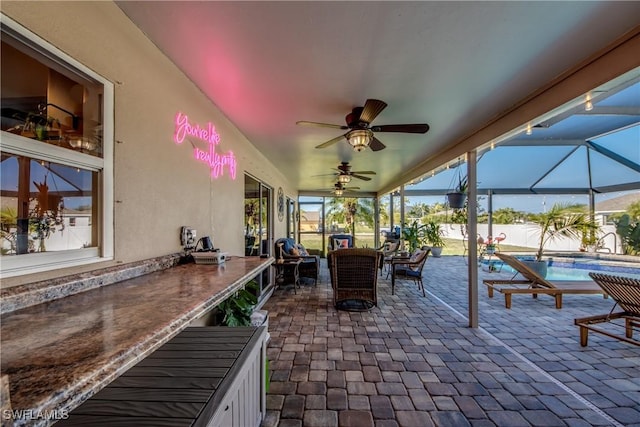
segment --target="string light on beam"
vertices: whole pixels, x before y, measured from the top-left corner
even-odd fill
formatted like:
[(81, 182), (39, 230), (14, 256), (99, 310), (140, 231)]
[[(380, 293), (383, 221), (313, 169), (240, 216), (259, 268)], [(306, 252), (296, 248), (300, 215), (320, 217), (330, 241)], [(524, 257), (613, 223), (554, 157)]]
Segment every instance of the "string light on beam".
[(593, 110), (593, 106), (591, 98), (591, 96), (588, 92), (585, 97), (585, 111), (589, 111)]

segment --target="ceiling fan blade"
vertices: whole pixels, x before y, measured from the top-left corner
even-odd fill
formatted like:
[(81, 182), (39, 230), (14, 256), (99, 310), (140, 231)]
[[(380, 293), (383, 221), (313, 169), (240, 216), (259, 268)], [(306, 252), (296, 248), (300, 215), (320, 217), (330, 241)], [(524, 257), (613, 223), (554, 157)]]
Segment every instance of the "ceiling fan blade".
[(354, 174), (370, 175), (374, 175), (377, 173), (373, 171), (355, 171), (351, 173)]
[(341, 135), (337, 137), (323, 143), (315, 147), (316, 148), (318, 149), (325, 148), (334, 144), (344, 139), (345, 135)]
[(370, 129), (375, 132), (390, 132), (413, 133), (426, 133), (430, 128), (428, 124), (397, 124), (393, 125), (384, 125), (371, 127)]
[(369, 145), (372, 151), (379, 151), (387, 147), (375, 137), (373, 137)]
[(363, 122), (370, 123), (386, 108), (387, 104), (383, 101), (375, 99), (367, 99), (359, 120), (359, 121)]
[(349, 192), (347, 191), (358, 190), (361, 188), (359, 187), (344, 187), (343, 190)]
[(366, 181), (370, 181), (371, 179), (371, 178), (364, 176), (353, 173), (352, 172), (351, 176), (358, 179)]
[(340, 129), (344, 130), (349, 129), (347, 126), (341, 125), (322, 123), (318, 122), (304, 121), (297, 121), (296, 124), (304, 126), (321, 127)]

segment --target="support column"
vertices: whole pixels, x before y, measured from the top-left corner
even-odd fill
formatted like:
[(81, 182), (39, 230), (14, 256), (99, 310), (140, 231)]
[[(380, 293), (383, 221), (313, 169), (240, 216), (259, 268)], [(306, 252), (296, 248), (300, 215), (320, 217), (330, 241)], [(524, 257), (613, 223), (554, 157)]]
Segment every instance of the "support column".
[(493, 229), (493, 221), (492, 217), (493, 213), (492, 200), (492, 190), (488, 190), (488, 235), (486, 236), (494, 236)]
[(476, 151), (468, 151), (467, 156), (468, 201), (468, 213), (467, 227), (469, 238), (468, 261), (468, 300), (469, 310), (468, 315), (469, 323), (469, 327), (478, 328), (478, 269), (477, 246), (475, 243), (475, 236), (477, 236), (477, 156)]

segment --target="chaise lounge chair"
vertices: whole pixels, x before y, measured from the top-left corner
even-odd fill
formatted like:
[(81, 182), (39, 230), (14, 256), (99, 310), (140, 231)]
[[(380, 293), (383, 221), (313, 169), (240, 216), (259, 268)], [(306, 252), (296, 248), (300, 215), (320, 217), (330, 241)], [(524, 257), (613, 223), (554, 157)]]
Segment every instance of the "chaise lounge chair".
[(555, 300), (555, 305), (557, 309), (562, 309), (562, 296), (565, 294), (603, 294), (606, 299), (608, 294), (599, 285), (592, 280), (584, 281), (550, 281), (541, 276), (524, 263), (513, 256), (502, 253), (495, 253), (497, 257), (510, 266), (525, 278), (522, 280), (486, 279), (482, 282), (487, 286), (489, 298), (492, 298), (494, 290), (505, 294), (505, 305), (507, 309), (511, 309), (511, 296), (514, 294), (531, 294), (533, 298), (537, 298), (538, 294), (546, 294), (554, 296)]
[[(588, 334), (589, 330), (630, 343), (640, 346), (640, 340), (633, 338), (633, 328), (640, 328), (640, 279), (635, 279), (624, 277), (594, 273), (588, 273), (602, 289), (614, 299), (616, 303), (612, 309), (608, 314), (599, 315), (582, 318), (578, 318), (574, 320), (575, 324), (580, 327), (580, 342), (581, 346), (587, 346), (588, 342)], [(616, 328), (622, 327), (625, 331), (624, 336), (620, 335), (615, 332)], [(613, 313), (613, 311), (618, 305), (623, 311)], [(624, 325), (616, 321), (620, 319), (624, 319)], [(596, 324), (602, 324), (598, 327), (595, 327)]]

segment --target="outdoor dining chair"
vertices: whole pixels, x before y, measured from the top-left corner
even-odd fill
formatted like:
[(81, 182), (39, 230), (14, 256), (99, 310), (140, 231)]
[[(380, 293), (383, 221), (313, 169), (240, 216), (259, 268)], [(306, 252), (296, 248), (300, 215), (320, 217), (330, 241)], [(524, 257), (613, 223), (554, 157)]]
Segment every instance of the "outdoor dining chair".
[(422, 279), (422, 274), (424, 266), (432, 249), (428, 248), (426, 249), (419, 249), (414, 252), (410, 258), (400, 257), (394, 257), (391, 262), (392, 276), (392, 296), (395, 291), (395, 284), (396, 278), (412, 280), (422, 292), (423, 296), (426, 296)]

